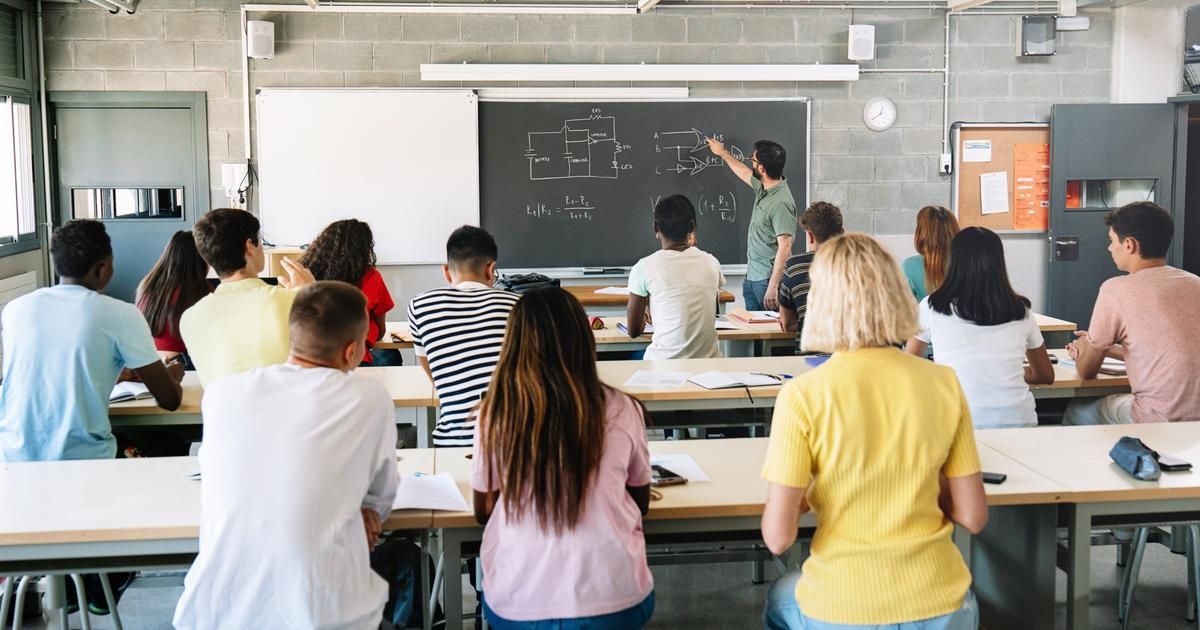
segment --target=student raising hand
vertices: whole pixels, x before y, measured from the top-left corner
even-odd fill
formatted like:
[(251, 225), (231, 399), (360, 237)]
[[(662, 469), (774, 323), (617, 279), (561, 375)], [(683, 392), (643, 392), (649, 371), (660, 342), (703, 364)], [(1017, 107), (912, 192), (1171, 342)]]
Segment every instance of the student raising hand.
[(314, 276), (307, 268), (289, 258), (285, 257), (281, 259), (281, 264), (286, 272), (288, 277), (280, 276), (277, 279), (280, 285), (289, 289), (299, 289), (309, 285), (315, 282)]

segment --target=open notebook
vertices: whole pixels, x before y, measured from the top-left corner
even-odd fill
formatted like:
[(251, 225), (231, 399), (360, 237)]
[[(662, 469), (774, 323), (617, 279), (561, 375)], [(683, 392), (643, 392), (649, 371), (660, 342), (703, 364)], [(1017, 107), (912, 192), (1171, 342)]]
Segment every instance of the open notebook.
[[(1102, 374), (1120, 376), (1125, 376), (1127, 373), (1125, 363), (1121, 360), (1105, 357), (1099, 371)], [(1061, 359), (1060, 364), (1069, 367), (1076, 367), (1076, 362), (1068, 357)]]
[(131, 400), (150, 399), (152, 396), (145, 384), (140, 382), (126, 381), (115, 384), (110, 396), (110, 403), (122, 402)]
[(735, 372), (709, 371), (690, 376), (689, 381), (706, 389), (717, 389), (770, 386), (779, 385), (782, 381), (781, 377), (769, 374), (748, 372)]

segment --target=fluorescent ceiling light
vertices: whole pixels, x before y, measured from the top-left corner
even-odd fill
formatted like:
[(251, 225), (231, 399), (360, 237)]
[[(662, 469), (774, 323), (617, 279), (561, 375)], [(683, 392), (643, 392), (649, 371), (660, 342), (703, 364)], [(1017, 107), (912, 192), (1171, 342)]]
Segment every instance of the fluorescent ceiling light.
[(988, 4), (993, 0), (947, 0), (947, 7), (950, 11), (959, 12)]
[(640, 99), (687, 99), (690, 90), (686, 87), (653, 87), (635, 88), (613, 87), (536, 87), (526, 88), (489, 87), (475, 89), (481, 99), (508, 100), (529, 100), (533, 101), (563, 99), (613, 100)]
[(855, 64), (782, 64), (776, 65), (756, 64), (464, 64), (421, 64), (421, 78), (425, 81), (733, 81), (742, 82), (765, 81), (854, 81), (859, 79), (859, 66)]
[(433, 4), (357, 3), (319, 4), (314, 7), (299, 5), (249, 4), (242, 6), (247, 13), (264, 12), (293, 12), (386, 14), (390, 13), (411, 14), (585, 14), (632, 15), (637, 13), (636, 5), (580, 4), (520, 4), (440, 3)]

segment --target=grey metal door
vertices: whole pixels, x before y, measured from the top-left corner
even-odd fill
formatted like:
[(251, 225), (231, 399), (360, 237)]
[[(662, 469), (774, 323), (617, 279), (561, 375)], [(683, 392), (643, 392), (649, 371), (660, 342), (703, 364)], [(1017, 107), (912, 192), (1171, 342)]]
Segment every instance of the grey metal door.
[(1174, 214), (1174, 174), (1176, 131), (1176, 108), (1168, 104), (1084, 104), (1080, 105), (1055, 105), (1052, 110), (1051, 136), (1050, 245), (1048, 314), (1075, 322), (1082, 329), (1087, 329), (1099, 287), (1105, 280), (1119, 274), (1107, 250), (1108, 240), (1104, 217), (1111, 209), (1135, 201), (1152, 200)]
[(59, 224), (75, 218), (91, 218), (103, 221), (114, 244), (115, 274), (107, 294), (132, 302), (138, 283), (149, 271), (174, 231), (190, 229), (197, 216), (209, 208), (206, 118), (201, 96), (198, 111), (192, 93), (80, 96), (79, 92), (53, 95), (58, 217)]

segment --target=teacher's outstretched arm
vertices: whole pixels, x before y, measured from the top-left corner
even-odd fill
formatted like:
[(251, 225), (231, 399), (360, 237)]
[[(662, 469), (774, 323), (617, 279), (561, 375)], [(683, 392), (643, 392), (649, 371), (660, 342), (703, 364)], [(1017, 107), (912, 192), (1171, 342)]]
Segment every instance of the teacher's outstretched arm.
[(737, 177), (747, 185), (751, 185), (752, 172), (751, 168), (733, 156), (720, 141), (712, 138), (705, 138), (711, 152), (716, 156), (722, 159), (724, 162)]

